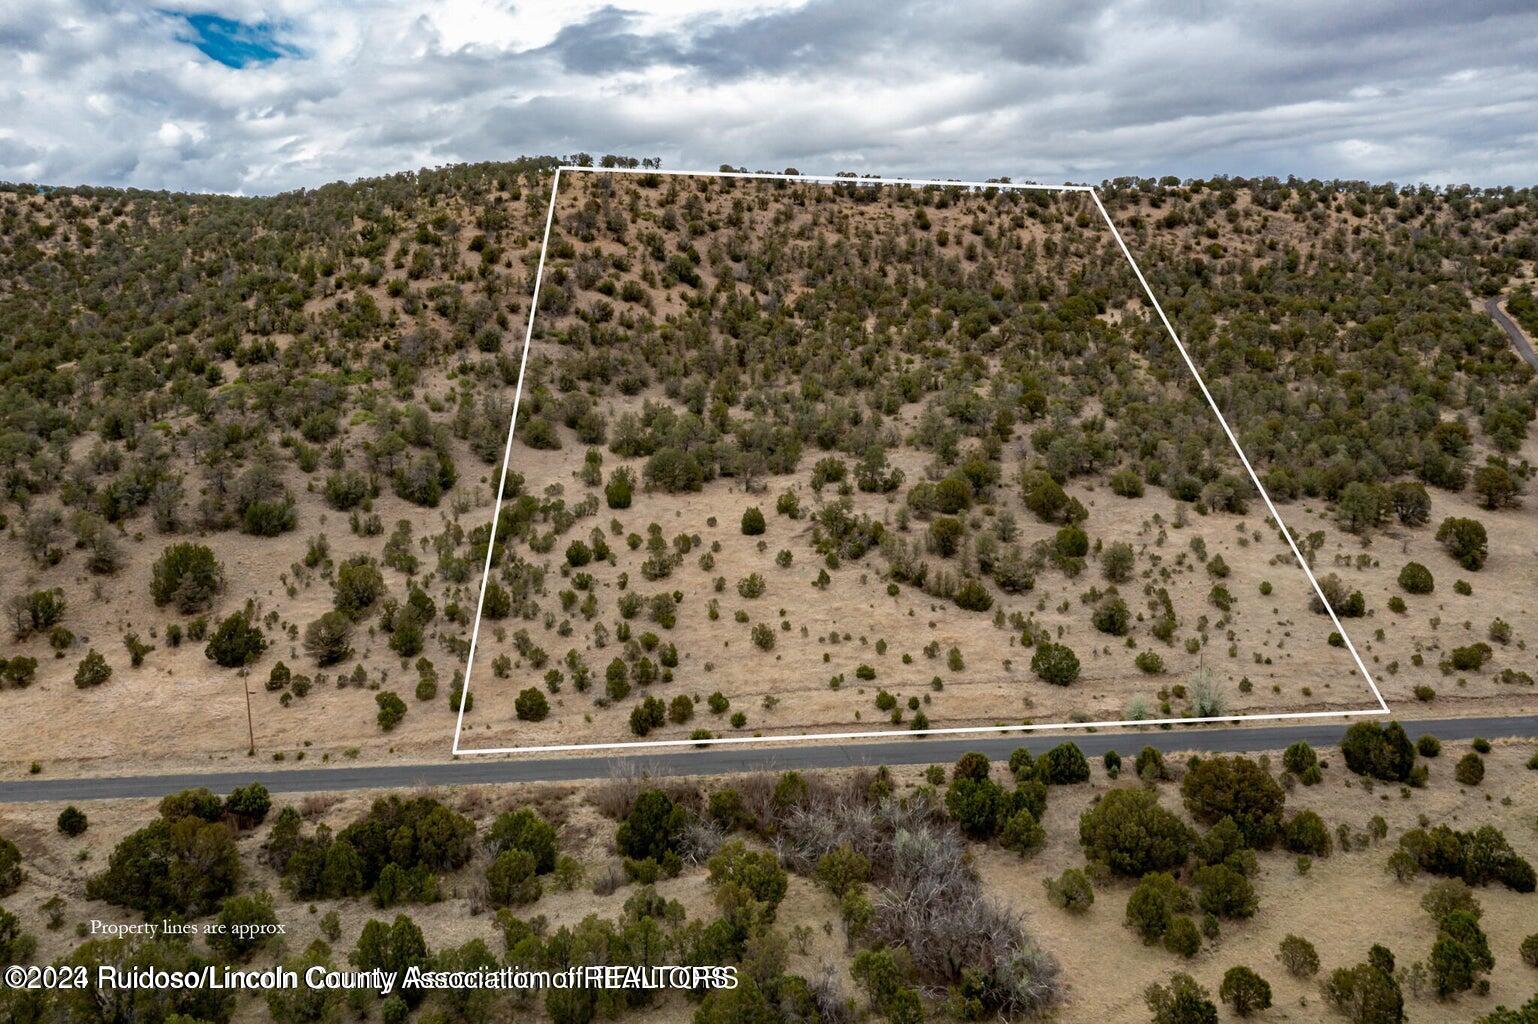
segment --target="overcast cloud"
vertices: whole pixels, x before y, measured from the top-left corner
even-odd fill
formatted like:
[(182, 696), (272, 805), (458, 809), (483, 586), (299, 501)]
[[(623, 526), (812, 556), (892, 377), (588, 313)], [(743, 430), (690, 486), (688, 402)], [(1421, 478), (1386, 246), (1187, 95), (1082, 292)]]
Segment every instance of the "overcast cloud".
[(480, 0), (346, 4), (333, 0), (236, 0), (154, 6), (90, 0), (47, 0), (0, 9), (0, 180), (264, 193), (442, 163), (583, 152), (659, 157), (666, 168), (712, 168), (725, 163), (759, 169), (1085, 181), (1125, 175), (1289, 175), (1489, 185), (1538, 183), (1538, 7), (1529, 0), (1394, 3), (1378, 0), (1262, 4), (1237, 0), (1040, 0), (1012, 3), (867, 0), (738, 3), (686, 0), (626, 8), (585, 1), (535, 4)]

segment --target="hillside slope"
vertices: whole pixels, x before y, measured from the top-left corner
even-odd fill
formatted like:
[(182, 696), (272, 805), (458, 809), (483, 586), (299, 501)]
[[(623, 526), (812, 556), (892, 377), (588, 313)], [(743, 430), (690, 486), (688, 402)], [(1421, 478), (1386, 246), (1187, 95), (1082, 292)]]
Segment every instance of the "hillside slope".
[[(943, 189), (800, 188), (799, 214), (773, 190), (640, 176), (563, 195), (513, 468), (569, 490), (530, 493), (497, 567), (505, 584), (530, 564), (505, 636), (508, 686), (479, 702), (488, 734), (514, 727), (513, 693), (542, 683), (564, 717), (546, 665), (572, 649), (595, 675), (605, 671), (593, 642), (544, 644), (583, 603), (557, 576), (574, 533), (568, 506), (608, 502), (602, 478), (634, 458), (638, 534), (683, 491), (644, 474), (660, 450), (689, 455), (705, 496), (740, 495), (699, 513), (741, 543), (742, 492), (799, 490), (809, 511), (839, 504), (810, 486), (820, 461), (841, 459), (851, 500), (888, 538), (831, 584), (887, 585), (955, 620), (980, 694), (1000, 685), (1011, 706), (920, 705), (934, 724), (1147, 708), (1185, 714), (1187, 672), (1206, 665), (1226, 681), (1228, 705), (1362, 706), (1323, 617), (1282, 603), (1308, 600), (1210, 416), (1088, 208)], [(0, 595), (13, 604), (0, 737), (16, 771), (34, 759), (225, 756), (246, 749), (244, 662), (261, 750), (297, 754), (442, 753), (467, 648), (555, 159), (535, 159), (398, 175), (265, 199), (12, 187), (0, 193), (0, 447), (5, 453)], [(1443, 710), (1531, 703), (1535, 547), (1520, 500), (1535, 460), (1533, 376), (1472, 300), (1532, 282), (1538, 198), (1531, 190), (1417, 190), (1346, 182), (1107, 182), (1100, 192), (1287, 521), (1347, 609), (1360, 589), (1363, 620), (1347, 625), (1393, 704), (1419, 694)], [(1104, 547), (1140, 537), (1134, 581), (1124, 584), (1135, 650), (1093, 623), (1106, 598)], [(1043, 687), (1020, 648), (1005, 668), (991, 646), (1035, 645), (1049, 633), (1076, 649), (1090, 687)], [(933, 549), (934, 490), (970, 467), (976, 478), (955, 552)], [(757, 728), (799, 728), (790, 707), (762, 708), (773, 677), (743, 685)], [(680, 657), (696, 674), (665, 697), (704, 696), (711, 635)], [(1232, 563), (1235, 613), (1210, 604), (1212, 552)], [(1092, 547), (1083, 565), (1051, 547), (1067, 519), (1082, 523)], [(1264, 660), (1289, 630), (1301, 661), (1268, 688)], [(589, 619), (620, 631), (618, 543), (607, 591)], [(872, 695), (830, 706), (805, 702), (795, 715), (856, 721)], [(699, 422), (671, 435), (643, 417), (647, 400)], [(1159, 637), (1158, 591), (1184, 588), (1173, 633)], [(1088, 513), (1035, 508), (1046, 476)], [(1432, 594), (1406, 594), (1397, 580), (1410, 560), (1427, 566)], [(953, 600), (970, 579), (993, 600), (990, 613), (963, 612)], [(815, 571), (822, 553), (808, 530), (787, 572)], [(904, 700), (936, 674), (908, 636), (914, 661)], [(1160, 652), (1166, 671), (1145, 681), (1130, 662), (1144, 649)], [(997, 526), (1006, 515), (1026, 531), (1017, 564)], [(1449, 516), (1484, 526), (1487, 556), (1461, 527), (1435, 537)], [(623, 739), (633, 698), (617, 702), (603, 735)], [(809, 679), (813, 688), (874, 658), (864, 652)], [(801, 620), (815, 664), (829, 626)], [(600, 482), (581, 479), (587, 444), (600, 447)], [(621, 648), (628, 672), (653, 653)], [(704, 618), (705, 593), (679, 611)], [(874, 442), (893, 466), (866, 465)], [(1202, 528), (1176, 533), (1177, 514)]]

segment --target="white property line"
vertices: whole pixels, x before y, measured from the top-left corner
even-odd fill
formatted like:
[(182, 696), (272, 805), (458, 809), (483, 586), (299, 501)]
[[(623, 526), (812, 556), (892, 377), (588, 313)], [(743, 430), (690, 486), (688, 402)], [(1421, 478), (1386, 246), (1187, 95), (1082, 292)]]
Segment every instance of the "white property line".
[(1045, 184), (1025, 182), (977, 181), (908, 178), (892, 179), (863, 175), (831, 175), (787, 174), (770, 172), (702, 171), (687, 171), (638, 168), (608, 168), (572, 165), (558, 168), (557, 172), (648, 175), (679, 177), (710, 177), (797, 182), (870, 185), (937, 186), (985, 189), (1034, 190), (1060, 192), (1094, 192), (1094, 186), (1083, 184)]
[(452, 749), (452, 753), (474, 753), (479, 751), (461, 751), (459, 744), (466, 704), (468, 700), (470, 679), (482, 618), (483, 605), (492, 565), (497, 530), (509, 467), (519, 404), (528, 356), (556, 201), (556, 196), (562, 168), (557, 168), (554, 177), (529, 313), (515, 396), (504, 451), (504, 460), (500, 476), (474, 621), (464, 676), (458, 698), (458, 711)]
[[(555, 171), (509, 427), (461, 693), (451, 754), (469, 755), (569, 752), (650, 748), (703, 747), (717, 745), (985, 734), (1125, 727), (1295, 720), (1390, 714), (1391, 711), (1273, 503), (1096, 191), (1092, 185), (965, 181), (712, 171), (664, 171), (659, 169), (562, 166)], [(708, 739), (648, 740), (478, 748), (460, 747), (466, 705), (509, 466), (518, 412), (561, 174), (565, 173), (633, 174), (684, 177), (710, 177), (877, 186), (951, 186), (976, 189), (1035, 190), (1088, 193), (1095, 204), (1226, 435), (1376, 699), (1379, 707), (1355, 710), (1292, 712), (1200, 717), (937, 728), (917, 730), (890, 730), (757, 736), (725, 736)]]
[(1379, 704), (1381, 714), (1389, 714), (1390, 710), (1367, 668), (1278, 512), (1191, 358), (1157, 299), (1118, 229), (1095, 191), (1091, 190), (1090, 194), (1142, 287), (1204, 396), (1293, 553)]

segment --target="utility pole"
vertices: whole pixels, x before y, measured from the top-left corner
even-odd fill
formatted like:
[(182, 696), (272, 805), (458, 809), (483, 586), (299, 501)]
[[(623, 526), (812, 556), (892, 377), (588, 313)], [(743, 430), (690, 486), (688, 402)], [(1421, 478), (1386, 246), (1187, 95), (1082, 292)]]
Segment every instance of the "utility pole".
[(251, 695), (249, 687), (249, 672), (242, 670), (241, 675), (245, 695), (248, 724), (248, 756), (254, 756), (255, 752), (254, 735), (254, 727), (251, 704)]

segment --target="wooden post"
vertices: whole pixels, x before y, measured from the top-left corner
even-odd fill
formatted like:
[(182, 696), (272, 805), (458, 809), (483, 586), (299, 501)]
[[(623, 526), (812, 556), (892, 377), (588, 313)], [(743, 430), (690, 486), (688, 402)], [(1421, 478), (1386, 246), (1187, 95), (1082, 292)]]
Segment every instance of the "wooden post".
[(248, 756), (254, 756), (255, 752), (254, 735), (254, 727), (251, 704), (251, 696), (249, 686), (249, 672), (241, 672), (245, 696), (248, 721)]

